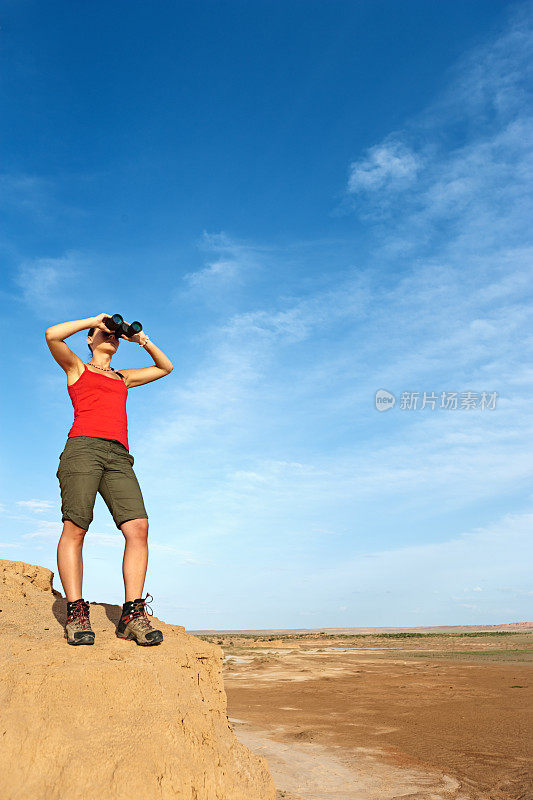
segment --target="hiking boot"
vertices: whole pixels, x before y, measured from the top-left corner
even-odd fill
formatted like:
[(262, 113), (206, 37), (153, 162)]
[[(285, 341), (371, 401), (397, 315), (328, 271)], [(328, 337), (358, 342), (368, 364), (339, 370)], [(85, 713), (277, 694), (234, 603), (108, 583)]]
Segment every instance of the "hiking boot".
[(82, 598), (72, 602), (67, 602), (67, 619), (64, 636), (70, 645), (94, 644), (94, 639), (95, 635), (91, 627), (89, 619), (89, 603)]
[(118, 638), (127, 639), (135, 641), (138, 645), (149, 646), (160, 644), (163, 640), (163, 635), (161, 631), (153, 628), (146, 612), (148, 592), (145, 598), (140, 598), (124, 603), (121, 617), (116, 630), (116, 635)]

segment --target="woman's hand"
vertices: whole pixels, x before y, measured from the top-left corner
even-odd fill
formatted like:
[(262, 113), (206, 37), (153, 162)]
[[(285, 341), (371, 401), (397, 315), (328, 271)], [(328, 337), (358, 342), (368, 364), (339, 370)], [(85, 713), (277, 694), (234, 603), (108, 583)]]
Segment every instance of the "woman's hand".
[(128, 337), (122, 334), (121, 338), (125, 339), (125, 340), (130, 342), (137, 343), (141, 346), (143, 346), (149, 341), (149, 337), (142, 331), (138, 332), (140, 333), (135, 334), (131, 337)]
[(92, 323), (91, 327), (102, 330), (108, 333), (112, 333), (112, 331), (104, 325), (103, 319), (107, 317), (111, 317), (113, 315), (102, 313), (92, 319)]

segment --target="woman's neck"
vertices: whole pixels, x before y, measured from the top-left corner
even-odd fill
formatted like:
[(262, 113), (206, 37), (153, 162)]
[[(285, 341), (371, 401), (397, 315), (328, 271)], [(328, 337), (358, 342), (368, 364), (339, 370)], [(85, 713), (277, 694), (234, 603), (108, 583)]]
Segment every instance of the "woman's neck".
[(94, 359), (94, 355), (88, 363), (93, 366), (103, 369), (110, 369), (110, 358), (98, 359)]

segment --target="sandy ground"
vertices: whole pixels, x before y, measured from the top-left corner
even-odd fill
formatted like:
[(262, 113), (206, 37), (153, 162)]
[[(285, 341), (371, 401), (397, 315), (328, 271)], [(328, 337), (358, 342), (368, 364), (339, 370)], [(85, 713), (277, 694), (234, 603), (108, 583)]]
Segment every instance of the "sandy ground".
[(223, 673), (230, 721), (238, 738), (254, 752), (266, 757), (281, 800), (452, 800), (533, 800), (532, 718), (533, 636), (532, 632), (482, 638), (436, 637), (402, 640), (367, 637), (350, 640), (325, 637), (296, 639), (259, 637), (256, 641), (230, 636), (208, 637), (222, 643), (225, 654)]
[(169, 625), (151, 615), (152, 625), (163, 632), (163, 642), (156, 647), (140, 647), (134, 642), (115, 637), (121, 606), (91, 601), (89, 611), (96, 642), (90, 646), (71, 646), (65, 641), (66, 601), (52, 585), (53, 574), (47, 567), (0, 559), (0, 800), (223, 800), (275, 800), (276, 788), (266, 761), (239, 742), (228, 720), (222, 672), (224, 655), (222, 649), (187, 633), (181, 625)]

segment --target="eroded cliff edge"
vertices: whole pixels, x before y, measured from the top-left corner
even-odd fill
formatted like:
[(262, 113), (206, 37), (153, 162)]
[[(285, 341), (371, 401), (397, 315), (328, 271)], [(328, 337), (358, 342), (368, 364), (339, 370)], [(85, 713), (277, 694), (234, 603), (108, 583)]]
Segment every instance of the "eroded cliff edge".
[(69, 646), (63, 636), (67, 600), (53, 587), (53, 571), (19, 561), (0, 560), (0, 754), (2, 800), (131, 800), (275, 800), (275, 788), (265, 759), (254, 754), (238, 741), (227, 718), (226, 697), (222, 677), (222, 649), (186, 633), (182, 626), (168, 625), (154, 616), (152, 623), (163, 631), (164, 641), (160, 646), (147, 648), (116, 638), (114, 631), (121, 611), (119, 606), (91, 602), (90, 615), (95, 638), (94, 646)]

